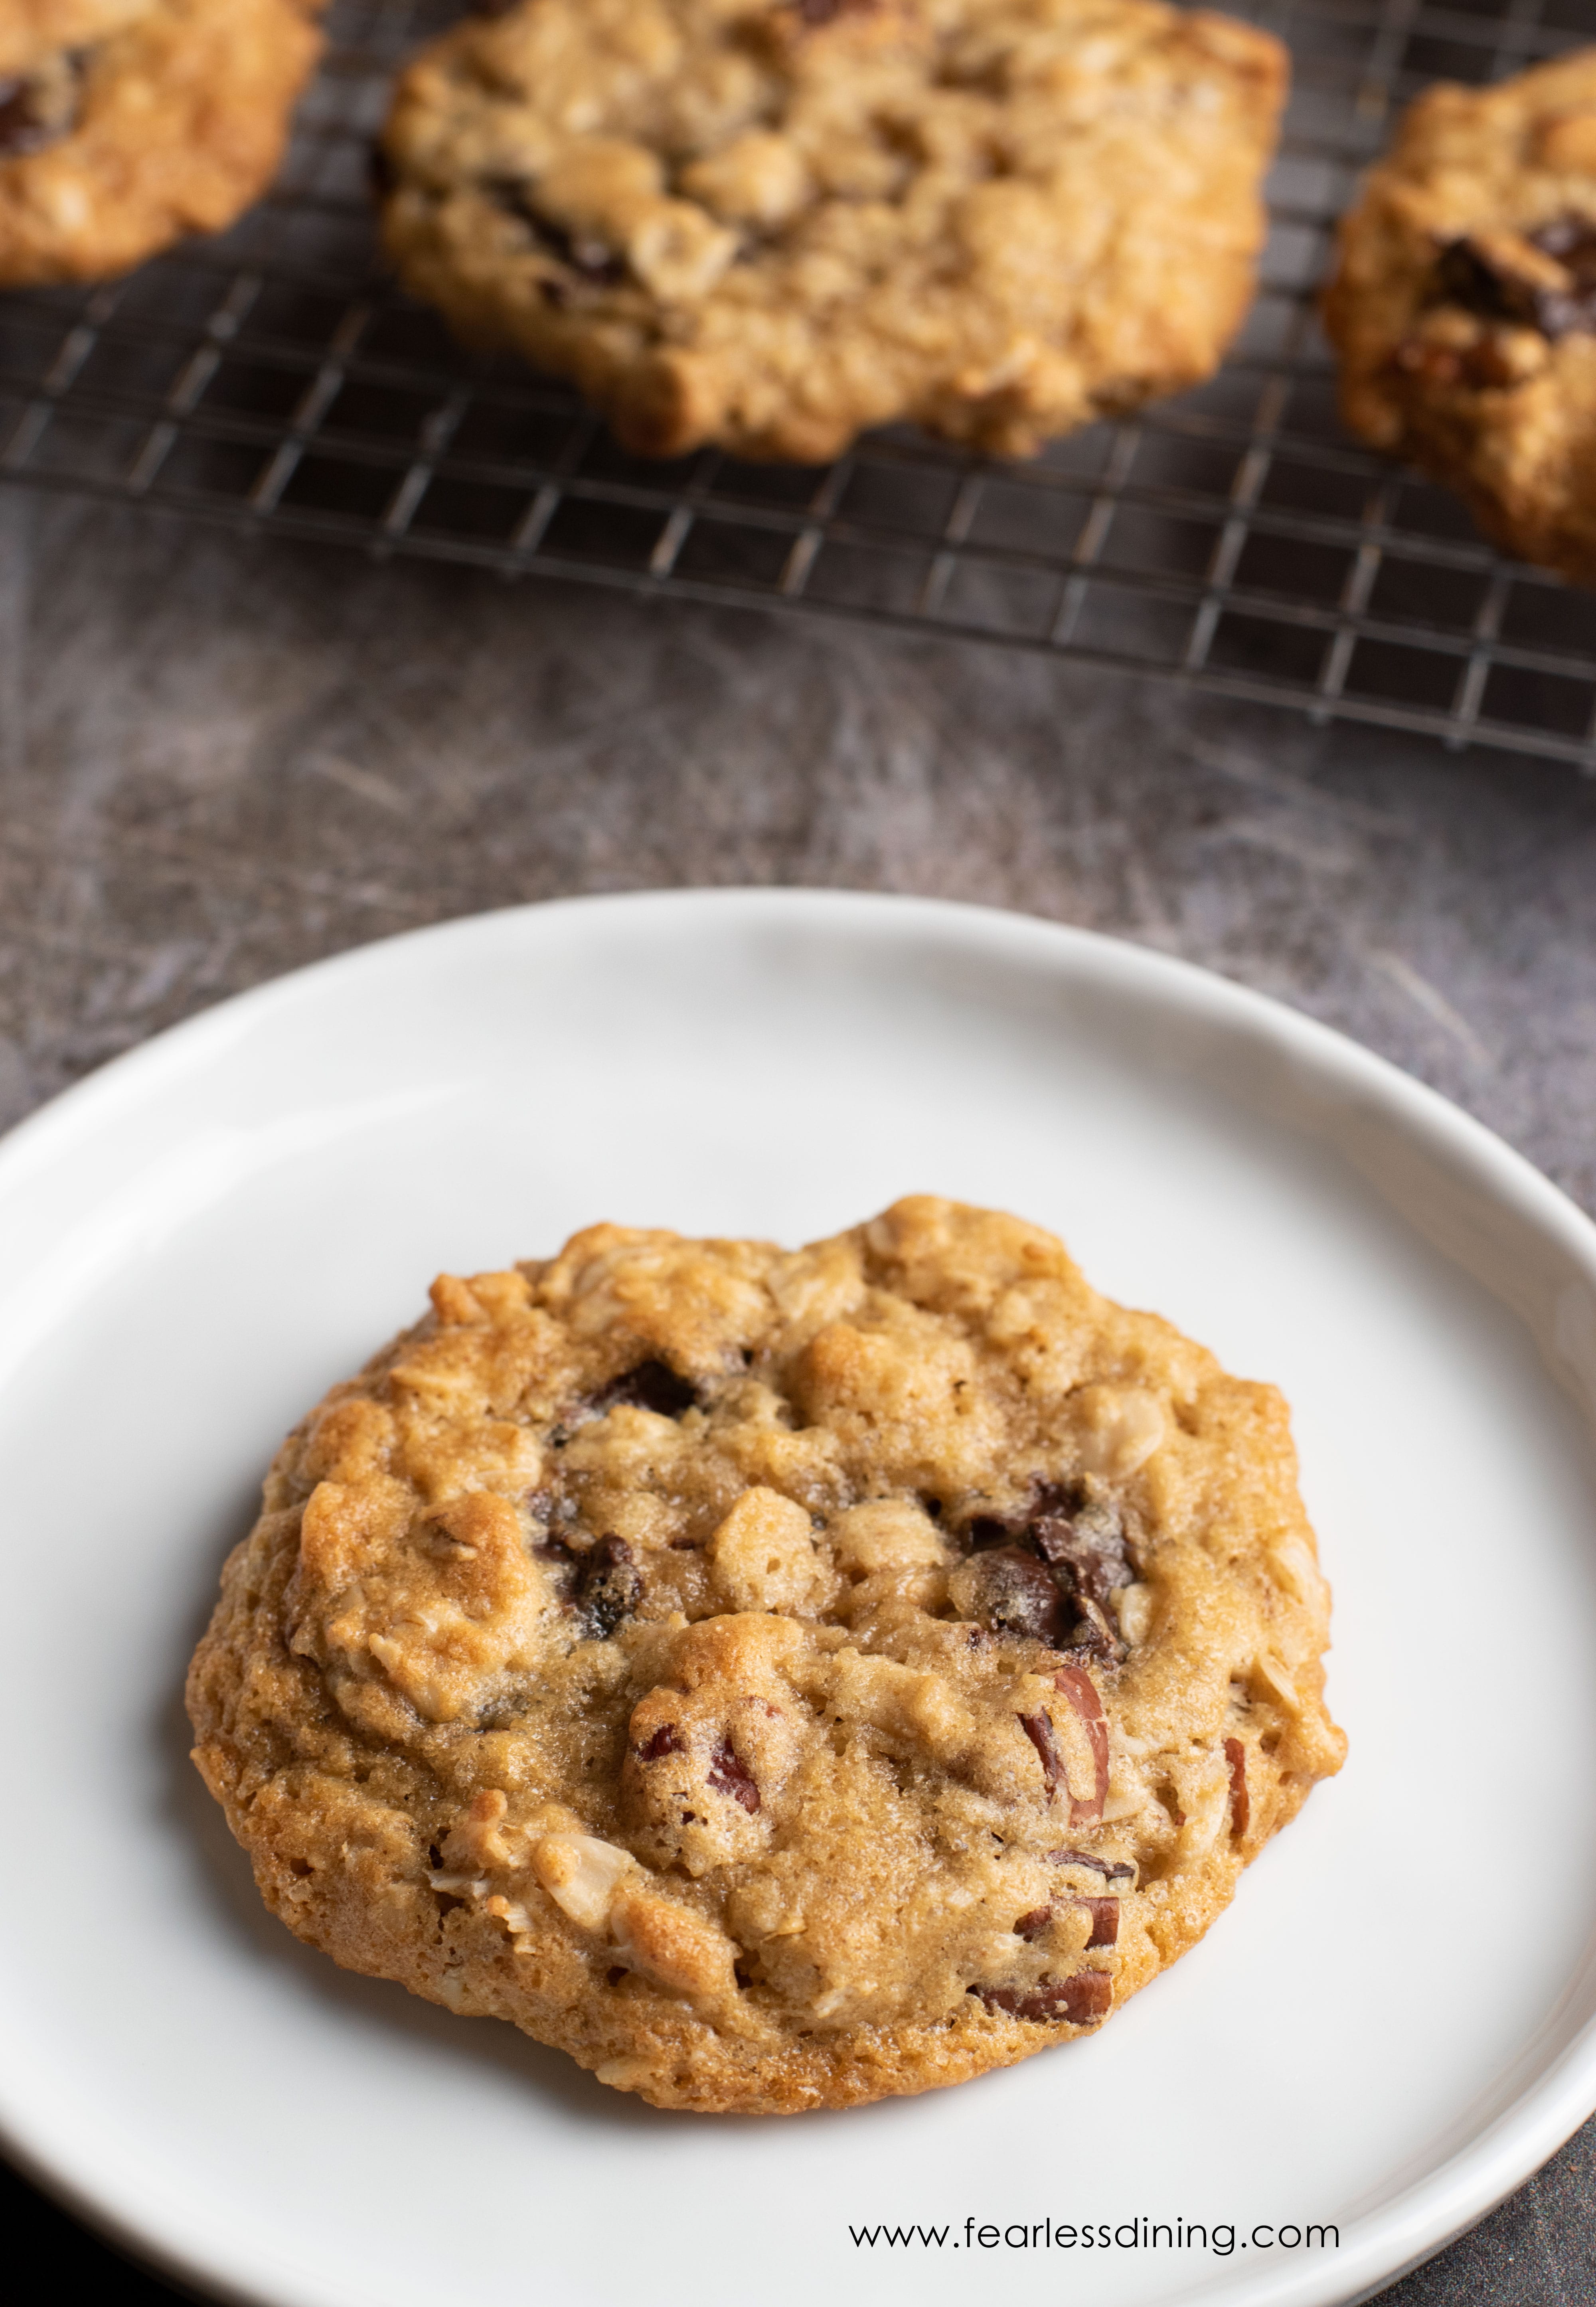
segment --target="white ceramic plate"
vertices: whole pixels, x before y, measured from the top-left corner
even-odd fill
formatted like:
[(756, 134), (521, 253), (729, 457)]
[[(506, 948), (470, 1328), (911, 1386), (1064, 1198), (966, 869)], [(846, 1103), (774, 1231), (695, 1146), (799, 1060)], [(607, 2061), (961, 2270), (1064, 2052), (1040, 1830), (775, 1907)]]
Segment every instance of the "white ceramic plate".
[[(0, 2120), (13, 2151), (76, 2205), (187, 2279), (280, 2307), (423, 2307), (470, 2300), (587, 2307), (809, 2307), (828, 2296), (933, 2307), (1038, 2296), (1302, 2303), (1361, 2297), (1478, 2215), (1537, 2165), (1595, 2105), (1596, 1553), (1592, 1545), (1596, 1230), (1515, 1155), (1446, 1104), (1337, 1036), (1229, 984), (1137, 949), (1016, 917), (913, 901), (769, 892), (608, 898), (489, 915), (373, 947), (236, 999), (106, 1068), (0, 1146), (0, 1474), (5, 1568), (0, 1746), (10, 1759), (0, 1932)], [(658, 2114), (494, 2023), (458, 2020), (304, 1951), (258, 1907), (246, 1868), (188, 1766), (178, 1694), (184, 1659), (281, 1432), (417, 1307), (429, 1277), (545, 1251), (596, 1216), (799, 1241), (920, 1188), (1013, 1208), (1062, 1231), (1095, 1282), (1286, 1388), (1337, 1610), (1331, 1697), (1352, 1739), (1350, 1762), (1254, 1868), (1210, 1938), (1094, 2037), (957, 2089), (849, 2113), (762, 2123)], [(1148, 2239), (1140, 2222), (1235, 2227), (1231, 2251)], [(855, 2243), (851, 2227), (948, 2226), (946, 2243)], [(1268, 2239), (1313, 2222), (1338, 2227), (1339, 2247)]]

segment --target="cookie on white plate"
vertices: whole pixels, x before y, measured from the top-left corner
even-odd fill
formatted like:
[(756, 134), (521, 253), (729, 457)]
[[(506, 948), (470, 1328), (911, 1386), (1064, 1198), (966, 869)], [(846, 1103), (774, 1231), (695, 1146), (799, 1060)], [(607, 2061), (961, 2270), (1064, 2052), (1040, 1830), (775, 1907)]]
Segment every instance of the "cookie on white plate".
[(328, 1398), (284, 1444), (189, 1677), (196, 1759), (278, 1916), (345, 1966), (394, 1979), (459, 2012), (499, 2015), (659, 2106), (773, 2113), (840, 2105), (954, 2082), (1093, 2029), (1208, 1928), (1251, 1860), (1344, 1752), (1321, 1697), (1329, 1615), (1280, 1394), (1234, 1377), (1155, 1316), (1123, 1311), (1091, 1290), (1053, 1236), (1009, 1216), (922, 1196), (803, 1250), (596, 1225), (549, 1260), (433, 1284), (433, 1312)]

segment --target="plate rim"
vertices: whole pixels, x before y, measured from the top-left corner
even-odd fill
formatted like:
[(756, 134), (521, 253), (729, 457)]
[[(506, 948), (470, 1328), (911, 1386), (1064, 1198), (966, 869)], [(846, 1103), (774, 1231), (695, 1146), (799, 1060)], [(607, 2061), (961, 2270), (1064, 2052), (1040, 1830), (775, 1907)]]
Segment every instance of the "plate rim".
[[(1478, 1188), (1571, 1262), (1596, 1291), (1596, 1220), (1485, 1122), (1338, 1028), (1213, 969), (1131, 939), (1008, 908), (905, 893), (734, 884), (565, 896), (459, 914), (343, 948), (223, 998), (108, 1059), (0, 1134), (0, 1209), (58, 1142), (93, 1137), (125, 1100), (153, 1093), (315, 986), (380, 975), (396, 950), (484, 941), (569, 918), (675, 919), (709, 914), (802, 918), (816, 931), (865, 922), (938, 933), (954, 946), (983, 938), (1055, 978), (1095, 983), (1178, 1012), (1195, 1013), (1249, 1045), (1295, 1057), (1341, 1102), (1368, 1098), (1403, 1133), (1459, 1164)], [(1371, 2297), (1482, 2219), (1538, 2169), (1596, 2109), (1596, 2013), (1487, 2123), (1430, 2171), (1353, 2223), (1354, 2251), (1320, 2267), (1205, 2280), (1199, 2294), (1229, 2307), (1343, 2307)], [(297, 2284), (287, 2270), (246, 2280), (218, 2261), (203, 2218), (116, 2201), (31, 2126), (13, 2072), (0, 2071), (0, 2150), (27, 2181), (124, 2254), (184, 2288), (249, 2307), (322, 2307), (355, 2291)], [(1576, 1404), (1587, 1434), (1596, 1433), (1596, 1404)], [(1568, 1393), (1540, 1352), (1543, 1382)], [(1524, 1319), (1488, 1281), (1479, 1286)], [(1590, 1952), (1564, 1988), (1574, 1993)]]

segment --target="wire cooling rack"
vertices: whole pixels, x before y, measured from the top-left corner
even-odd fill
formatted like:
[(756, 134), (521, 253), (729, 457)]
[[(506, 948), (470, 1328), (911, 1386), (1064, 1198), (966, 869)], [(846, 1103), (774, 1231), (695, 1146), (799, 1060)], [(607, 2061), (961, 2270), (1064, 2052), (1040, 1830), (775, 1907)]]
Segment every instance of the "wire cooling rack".
[(1596, 772), (1596, 600), (1489, 550), (1453, 498), (1358, 447), (1335, 424), (1331, 366), (1312, 312), (1334, 220), (1402, 103), (1430, 79), (1486, 81), (1567, 47), (1596, 29), (1590, 0), (1231, 0), (1291, 46), (1295, 90), (1272, 193), (1274, 226), (1255, 311), (1227, 365), (1207, 387), (1060, 442), (1033, 465), (971, 458), (899, 429), (871, 435), (827, 469), (749, 465), (709, 450), (668, 465), (628, 458), (567, 390), (518, 364), (463, 354), (434, 318), (399, 295), (380, 264), (366, 190), (368, 158), (394, 62), (462, 12), (456, 0), (334, 0), (329, 61), (303, 106), (290, 159), (274, 194), (222, 239), (190, 244), (109, 287), (0, 297), (0, 477), (281, 534), (716, 603), (822, 613), (1118, 665), (1222, 694), (1566, 760)]

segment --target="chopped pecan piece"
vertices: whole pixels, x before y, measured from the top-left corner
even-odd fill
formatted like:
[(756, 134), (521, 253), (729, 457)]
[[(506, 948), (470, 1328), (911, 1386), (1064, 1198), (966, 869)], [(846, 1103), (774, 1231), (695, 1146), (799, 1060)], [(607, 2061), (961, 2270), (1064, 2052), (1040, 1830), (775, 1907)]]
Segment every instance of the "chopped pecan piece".
[(1049, 1864), (1062, 1865), (1072, 1865), (1091, 1869), (1101, 1874), (1105, 1882), (1113, 1883), (1126, 1890), (1134, 1888), (1137, 1869), (1129, 1862), (1108, 1860), (1097, 1855), (1070, 1848), (1061, 1848), (1045, 1854)]
[(1100, 1822), (1108, 1791), (1109, 1756), (1107, 1724), (1097, 1691), (1083, 1668), (1066, 1665), (1054, 1675), (1054, 1685), (1066, 1696), (1085, 1731), (1094, 1762), (1094, 1784), (1092, 1795), (1084, 1798), (1071, 1794), (1069, 1823), (1072, 1827)]
[(728, 1737), (722, 1737), (712, 1758), (706, 1782), (712, 1790), (728, 1797), (751, 1815), (758, 1813), (761, 1805), (761, 1795), (757, 1782), (734, 1748)]
[[(1066, 1905), (1085, 1910), (1091, 1915), (1091, 1929), (1085, 1943), (1086, 1949), (1116, 1944), (1118, 1937), (1120, 1903), (1116, 1895), (1074, 1896), (1063, 1901)], [(1032, 1909), (1017, 1918), (1011, 1927), (1015, 1934), (1029, 1942), (1040, 1936), (1052, 1918), (1053, 1908), (1051, 1904)]]
[(1033, 1987), (972, 1986), (968, 1992), (978, 1996), (990, 2009), (1026, 2021), (1051, 2022), (1064, 2020), (1078, 2025), (1093, 2025), (1105, 2016), (1111, 2003), (1112, 1982), (1109, 1973), (1088, 1968), (1058, 1980), (1044, 1978)]
[(1051, 1718), (1043, 1711), (1031, 1714), (1021, 1714), (1017, 1718), (1024, 1731), (1036, 1750), (1041, 1760), (1047, 1788), (1051, 1797), (1063, 1774), (1063, 1764), (1058, 1748)]
[(1088, 1949), (1116, 1944), (1119, 1936), (1120, 1902), (1118, 1897), (1106, 1895), (1073, 1899), (1070, 1904), (1087, 1909), (1092, 1917), (1092, 1928), (1085, 1943)]

